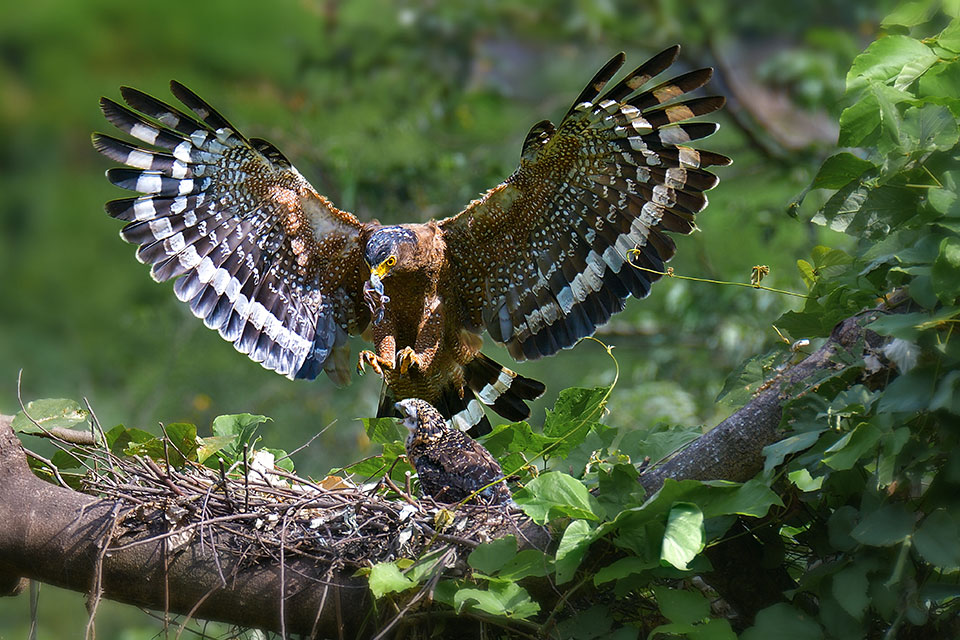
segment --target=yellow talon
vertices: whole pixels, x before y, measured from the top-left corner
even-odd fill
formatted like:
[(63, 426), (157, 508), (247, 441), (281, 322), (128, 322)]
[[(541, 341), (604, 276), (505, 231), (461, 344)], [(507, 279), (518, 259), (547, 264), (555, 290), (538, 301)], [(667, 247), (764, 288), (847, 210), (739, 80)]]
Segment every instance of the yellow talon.
[(398, 365), (401, 375), (405, 375), (411, 366), (416, 365), (418, 368), (420, 364), (415, 352), (411, 347), (407, 346), (398, 354)]
[(384, 375), (383, 368), (391, 368), (390, 364), (371, 351), (367, 350), (360, 351), (357, 367), (358, 373), (361, 375), (365, 374), (364, 365), (369, 365), (377, 375), (382, 376)]

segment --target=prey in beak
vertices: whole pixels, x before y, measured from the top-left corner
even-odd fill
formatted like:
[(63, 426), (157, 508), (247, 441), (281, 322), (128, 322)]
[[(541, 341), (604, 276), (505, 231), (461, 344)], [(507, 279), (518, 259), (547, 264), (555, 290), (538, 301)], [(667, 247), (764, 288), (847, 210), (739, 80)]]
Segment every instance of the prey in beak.
[(363, 290), (363, 297), (370, 310), (373, 317), (373, 324), (379, 324), (382, 322), (386, 305), (390, 302), (390, 297), (385, 294), (381, 276), (382, 275), (377, 273), (382, 266), (372, 270), (368, 281), (364, 283)]

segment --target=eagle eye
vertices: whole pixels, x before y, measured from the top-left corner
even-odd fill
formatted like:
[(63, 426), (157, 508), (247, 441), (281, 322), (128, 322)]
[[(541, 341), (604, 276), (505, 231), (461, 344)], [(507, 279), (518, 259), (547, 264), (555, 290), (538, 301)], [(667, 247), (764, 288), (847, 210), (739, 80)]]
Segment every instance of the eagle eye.
[(397, 260), (396, 256), (392, 255), (385, 260), (384, 264), (388, 267), (392, 267), (396, 264)]

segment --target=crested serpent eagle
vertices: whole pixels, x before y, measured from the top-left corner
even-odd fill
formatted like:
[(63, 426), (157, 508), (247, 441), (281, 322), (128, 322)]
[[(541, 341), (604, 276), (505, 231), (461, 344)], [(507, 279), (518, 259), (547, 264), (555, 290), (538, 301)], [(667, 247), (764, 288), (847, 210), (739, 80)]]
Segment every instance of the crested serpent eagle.
[(187, 109), (176, 108), (133, 88), (120, 88), (126, 106), (104, 97), (100, 104), (109, 123), (147, 145), (143, 147), (102, 134), (92, 136), (97, 151), (129, 167), (108, 170), (110, 182), (143, 195), (108, 202), (107, 213), (128, 223), (121, 232), (158, 282), (175, 279), (174, 292), (205, 324), (261, 365), (291, 378), (314, 378), (323, 370), (338, 383), (347, 383), (352, 368), (346, 339), (369, 328), (374, 350), (361, 352), (357, 368), (369, 367), (384, 378), (384, 391), (377, 415), (392, 415), (396, 400), (422, 397), (459, 428), (479, 435), (491, 429), (481, 404), (512, 421), (528, 417), (527, 401), (541, 395), (545, 386), (496, 363), (481, 353), (483, 330), (518, 360), (535, 359), (574, 345), (623, 308), (628, 296), (645, 297), (657, 275), (635, 267), (661, 271), (676, 247), (666, 232), (688, 234), (718, 178), (705, 168), (730, 163), (727, 157), (688, 145), (715, 132), (717, 124), (687, 120), (720, 109), (724, 98), (685, 96), (710, 80), (711, 69), (698, 69), (655, 83), (650, 82), (674, 63), (679, 46), (661, 52), (603, 91), (626, 59), (621, 52), (601, 68), (556, 126), (545, 120), (533, 126), (523, 144), (516, 172), (448, 219), (388, 226), (363, 222), (319, 194), (279, 150), (264, 139), (243, 137), (224, 117), (182, 84), (171, 82), (171, 92)]

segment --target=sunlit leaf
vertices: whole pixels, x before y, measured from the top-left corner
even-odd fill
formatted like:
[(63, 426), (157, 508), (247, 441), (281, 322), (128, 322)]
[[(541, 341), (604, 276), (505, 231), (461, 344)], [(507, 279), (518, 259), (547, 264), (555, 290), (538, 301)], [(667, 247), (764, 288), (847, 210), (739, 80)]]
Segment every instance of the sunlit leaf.
[(68, 399), (39, 399), (28, 402), (25, 406), (26, 411), (20, 411), (14, 416), (11, 426), (15, 432), (26, 433), (34, 433), (56, 428), (71, 429), (78, 426), (88, 424), (89, 412), (76, 401)]
[(704, 549), (704, 538), (703, 514), (697, 505), (686, 503), (677, 503), (671, 508), (662, 544), (661, 559), (680, 570), (686, 570), (694, 557)]
[(874, 424), (861, 422), (857, 427), (827, 449), (826, 453), (831, 454), (824, 457), (824, 464), (839, 470), (852, 468), (864, 454), (874, 455), (877, 445), (883, 434)]
[(544, 523), (549, 518), (565, 515), (574, 518), (598, 520), (599, 506), (594, 498), (580, 481), (566, 474), (559, 472), (548, 472), (533, 479), (513, 496), (515, 501), (536, 523)]
[(559, 544), (556, 554), (556, 578), (557, 584), (563, 584), (572, 579), (594, 537), (595, 532), (585, 520), (574, 520), (567, 527)]
[(927, 46), (911, 37), (900, 35), (890, 35), (871, 42), (866, 50), (855, 58), (847, 75), (847, 88), (848, 92), (864, 87), (871, 81), (878, 82), (885, 82), (896, 77), (906, 64), (929, 60), (936, 60), (937, 56)]
[(378, 563), (371, 568), (369, 578), (369, 586), (375, 598), (380, 598), (389, 593), (400, 592), (415, 586), (415, 582), (402, 574), (396, 563), (392, 562)]

